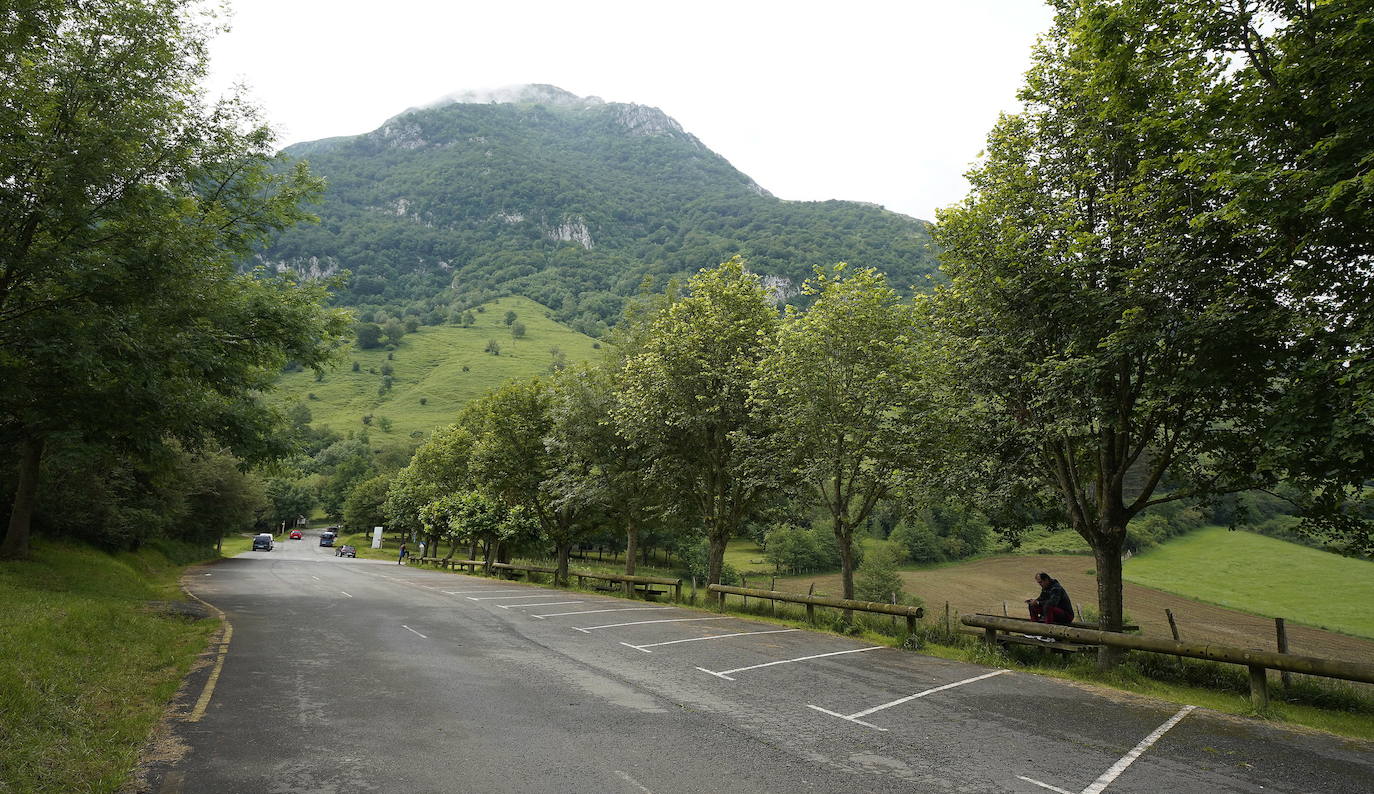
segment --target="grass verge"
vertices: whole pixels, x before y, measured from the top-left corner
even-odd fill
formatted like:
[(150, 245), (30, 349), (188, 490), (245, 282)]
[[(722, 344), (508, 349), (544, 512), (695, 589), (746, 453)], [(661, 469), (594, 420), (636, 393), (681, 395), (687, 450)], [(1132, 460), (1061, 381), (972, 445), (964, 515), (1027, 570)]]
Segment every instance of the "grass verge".
[(151, 600), (180, 601), (178, 578), (185, 565), (205, 558), (214, 552), (170, 545), (149, 546), (137, 553), (109, 554), (91, 548), (37, 541), (30, 561), (0, 562), (0, 649), (0, 791), (47, 792), (114, 792), (123, 785), (137, 762), (138, 752), (218, 622), (212, 619), (192, 620), (147, 608)]

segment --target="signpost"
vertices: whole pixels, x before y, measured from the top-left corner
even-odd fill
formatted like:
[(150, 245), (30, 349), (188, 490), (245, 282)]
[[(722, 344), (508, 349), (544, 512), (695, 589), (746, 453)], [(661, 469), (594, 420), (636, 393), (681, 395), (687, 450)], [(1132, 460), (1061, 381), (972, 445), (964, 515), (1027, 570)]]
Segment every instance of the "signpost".
[(382, 548), (382, 539), (383, 527), (377, 526), (379, 527), (374, 527), (371, 548), (376, 549)]

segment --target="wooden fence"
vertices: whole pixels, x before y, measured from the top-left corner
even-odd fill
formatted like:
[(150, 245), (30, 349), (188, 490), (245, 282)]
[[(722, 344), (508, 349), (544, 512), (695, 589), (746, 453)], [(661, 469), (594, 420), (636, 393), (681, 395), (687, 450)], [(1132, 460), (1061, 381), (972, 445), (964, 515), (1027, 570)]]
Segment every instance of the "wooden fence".
[(1268, 703), (1268, 678), (1266, 673), (1269, 669), (1369, 683), (1374, 683), (1374, 664), (1338, 660), (1217, 645), (1185, 643), (1169, 640), (1051, 624), (1030, 623), (1024, 620), (984, 615), (974, 615), (961, 618), (962, 624), (983, 629), (987, 643), (996, 646), (998, 631), (1042, 636), (1070, 641), (1231, 663), (1248, 667), (1252, 702), (1256, 709), (1264, 709)]
[(916, 629), (916, 622), (923, 614), (923, 607), (863, 601), (798, 593), (709, 584), (707, 590), (718, 595), (720, 604), (723, 608), (726, 594), (738, 595), (743, 597), (802, 604), (806, 606), (808, 622), (815, 623), (815, 607), (820, 606), (844, 610), (863, 611), (905, 617), (908, 633), (914, 633)]

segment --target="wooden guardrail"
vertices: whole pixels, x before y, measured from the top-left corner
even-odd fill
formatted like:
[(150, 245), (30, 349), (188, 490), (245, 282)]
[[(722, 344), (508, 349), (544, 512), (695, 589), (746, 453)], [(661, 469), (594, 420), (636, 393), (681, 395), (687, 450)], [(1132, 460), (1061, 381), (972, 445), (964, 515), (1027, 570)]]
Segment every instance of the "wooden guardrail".
[(821, 606), (845, 610), (864, 611), (905, 617), (908, 633), (914, 633), (916, 629), (916, 622), (923, 614), (923, 608), (918, 606), (898, 605), (879, 602), (872, 602), (788, 592), (709, 584), (707, 590), (718, 594), (722, 607), (725, 595), (730, 594), (769, 600), (803, 604), (807, 606), (807, 618), (809, 622), (815, 623), (815, 606)]
[(503, 576), (506, 578), (514, 578), (514, 574), (522, 572), (526, 574), (536, 573), (553, 574), (557, 572), (556, 568), (540, 566), (525, 566), (506, 563), (495, 562), (490, 565), (492, 570), (496, 571), (498, 576)]
[(579, 587), (584, 586), (584, 579), (589, 579), (620, 583), (624, 592), (632, 598), (637, 585), (644, 585), (639, 590), (647, 596), (655, 592), (650, 586), (655, 585), (673, 586), (674, 590), (674, 601), (681, 601), (681, 590), (682, 582), (681, 578), (675, 578), (635, 575), (599, 573), (569, 570), (569, 575), (577, 578)]
[(1218, 645), (1184, 643), (1170, 640), (1049, 624), (1028, 624), (1024, 620), (973, 614), (960, 619), (965, 625), (982, 628), (987, 643), (995, 645), (998, 631), (1044, 636), (1074, 642), (1087, 643), (1237, 664), (1249, 667), (1252, 705), (1261, 710), (1268, 705), (1268, 681), (1266, 673), (1269, 669), (1369, 683), (1374, 683), (1374, 664), (1361, 663)]
[[(604, 573), (570, 570), (568, 576), (577, 578), (580, 587), (588, 579), (619, 583), (623, 591), (632, 598), (636, 591), (648, 596), (663, 592), (652, 589), (652, 585), (672, 586), (675, 601), (681, 601), (682, 580), (678, 578)], [(433, 564), (443, 568), (470, 568), (474, 573), (488, 564), (480, 560), (458, 560), (430, 557), (409, 557), (411, 564)], [(489, 567), (499, 576), (509, 576), (515, 572), (555, 574), (558, 569), (551, 567), (492, 562)]]

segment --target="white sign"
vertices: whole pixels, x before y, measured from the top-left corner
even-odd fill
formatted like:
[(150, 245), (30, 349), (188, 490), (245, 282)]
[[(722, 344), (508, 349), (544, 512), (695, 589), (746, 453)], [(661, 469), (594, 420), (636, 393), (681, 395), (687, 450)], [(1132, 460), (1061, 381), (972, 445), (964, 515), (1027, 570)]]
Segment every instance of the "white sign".
[(378, 549), (382, 548), (382, 539), (383, 527), (378, 526), (374, 528), (371, 548)]

